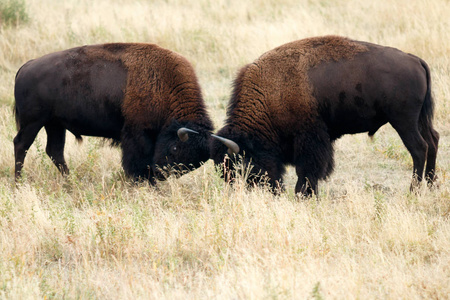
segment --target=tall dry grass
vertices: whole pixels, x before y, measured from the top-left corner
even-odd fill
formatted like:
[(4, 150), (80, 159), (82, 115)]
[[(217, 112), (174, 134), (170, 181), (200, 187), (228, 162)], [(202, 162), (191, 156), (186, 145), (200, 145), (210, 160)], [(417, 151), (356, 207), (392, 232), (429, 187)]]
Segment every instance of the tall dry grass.
[[(10, 299), (41, 298), (226, 298), (399, 299), (446, 299), (450, 293), (450, 175), (449, 144), (450, 20), (450, 3), (444, 0), (344, 1), (205, 0), (195, 1), (172, 0), (162, 1), (78, 1), (25, 0), (24, 4), (29, 18), (0, 26), (0, 297)], [(27, 155), (22, 182), (16, 189), (13, 178), (13, 139), (16, 133), (12, 111), (14, 76), (18, 68), (28, 60), (50, 52), (84, 44), (111, 42), (152, 42), (181, 53), (192, 62), (198, 74), (206, 101), (217, 128), (222, 125), (233, 77), (241, 66), (255, 59), (264, 52), (288, 41), (323, 34), (338, 34), (395, 47), (422, 57), (431, 67), (436, 109), (436, 126), (441, 135), (438, 163), (439, 189), (422, 189), (417, 196), (408, 192), (412, 166), (411, 158), (393, 129), (386, 125), (370, 140), (364, 135), (346, 136), (336, 142), (336, 170), (328, 180), (320, 183), (320, 199), (297, 201), (294, 196), (295, 172), (288, 168), (286, 192), (275, 197), (263, 188), (249, 190), (240, 182), (232, 187), (225, 185), (209, 162), (199, 169), (178, 179), (171, 178), (154, 189), (145, 184), (133, 185), (125, 178), (120, 166), (120, 150), (104, 146), (97, 138), (86, 138), (80, 146), (69, 133), (65, 153), (72, 175), (62, 178), (45, 153), (45, 132), (41, 133)]]

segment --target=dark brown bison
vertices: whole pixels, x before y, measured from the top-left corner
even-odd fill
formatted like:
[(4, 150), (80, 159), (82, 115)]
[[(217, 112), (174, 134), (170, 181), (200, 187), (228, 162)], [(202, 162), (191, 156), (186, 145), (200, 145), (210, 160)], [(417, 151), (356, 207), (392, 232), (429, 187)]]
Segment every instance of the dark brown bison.
[(216, 164), (224, 164), (225, 175), (230, 177), (230, 162), (225, 156), (228, 144), (229, 153), (237, 153), (244, 155), (244, 165), (252, 165), (248, 181), (254, 181), (257, 175), (267, 174), (273, 188), (280, 184), (286, 165), (295, 165), (298, 179), (294, 192), (309, 195), (317, 191), (318, 180), (326, 178), (333, 170), (333, 142), (343, 135), (368, 132), (371, 137), (382, 125), (388, 122), (395, 128), (412, 157), (414, 166), (414, 177), (412, 187), (422, 180), (425, 162), (427, 161), (425, 175), (430, 185), (435, 180), (435, 166), (439, 137), (432, 124), (434, 107), (431, 91), (430, 72), (426, 63), (420, 58), (392, 48), (335, 36), (325, 36), (291, 42), (267, 52), (253, 63), (246, 66), (239, 73), (234, 83), (234, 91), (229, 104), (225, 125), (217, 134), (220, 138), (212, 141), (211, 156)]
[(78, 47), (46, 55), (26, 63), (17, 72), (15, 86), (15, 112), (18, 134), (14, 139), (16, 179), (20, 176), (26, 153), (41, 128), (45, 127), (47, 138), (46, 152), (64, 175), (69, 172), (64, 156), (64, 147), (66, 130), (71, 131), (80, 140), (82, 135), (104, 137), (120, 143), (122, 150), (122, 164), (126, 174), (136, 179), (145, 178), (153, 182), (154, 177), (164, 179), (162, 167), (169, 166), (183, 170), (198, 167), (200, 163), (209, 159), (209, 140), (212, 123), (207, 113), (197, 79), (194, 70), (189, 62), (178, 54), (153, 44), (127, 44), (116, 43)]

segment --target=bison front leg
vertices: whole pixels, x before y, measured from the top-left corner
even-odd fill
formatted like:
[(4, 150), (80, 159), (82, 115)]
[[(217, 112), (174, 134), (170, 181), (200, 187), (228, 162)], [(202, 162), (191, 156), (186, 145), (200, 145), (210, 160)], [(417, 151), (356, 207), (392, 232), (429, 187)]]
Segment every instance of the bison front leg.
[(318, 181), (327, 177), (333, 170), (334, 164), (333, 145), (327, 132), (322, 128), (316, 128), (316, 130), (305, 132), (297, 135), (294, 143), (296, 174), (297, 172), (298, 180), (295, 189), (295, 194), (301, 194), (308, 197), (318, 193)]
[(318, 179), (313, 176), (312, 174), (308, 175), (306, 175), (303, 169), (303, 167), (299, 166), (296, 167), (296, 171), (298, 178), (298, 180), (295, 187), (295, 193), (298, 194), (302, 195), (306, 197), (310, 197), (314, 194), (317, 195), (318, 191)]
[(151, 184), (155, 183), (153, 170), (151, 168), (153, 161), (155, 142), (144, 130), (137, 130), (126, 126), (122, 131), (121, 145), (122, 151), (122, 165), (126, 175), (137, 181), (144, 179), (148, 179)]

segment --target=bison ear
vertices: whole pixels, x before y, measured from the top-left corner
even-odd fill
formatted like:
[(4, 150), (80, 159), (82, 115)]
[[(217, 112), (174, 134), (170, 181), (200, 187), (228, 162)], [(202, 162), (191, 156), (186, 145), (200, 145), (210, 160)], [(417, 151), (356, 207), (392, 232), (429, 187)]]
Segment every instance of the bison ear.
[(177, 134), (178, 136), (182, 142), (186, 142), (189, 138), (189, 137), (188, 133), (192, 133), (199, 134), (198, 132), (184, 127), (182, 127), (178, 129)]
[(230, 155), (237, 154), (239, 153), (240, 149), (238, 145), (238, 144), (233, 141), (213, 134), (210, 135), (215, 138), (221, 142), (228, 147), (228, 152)]

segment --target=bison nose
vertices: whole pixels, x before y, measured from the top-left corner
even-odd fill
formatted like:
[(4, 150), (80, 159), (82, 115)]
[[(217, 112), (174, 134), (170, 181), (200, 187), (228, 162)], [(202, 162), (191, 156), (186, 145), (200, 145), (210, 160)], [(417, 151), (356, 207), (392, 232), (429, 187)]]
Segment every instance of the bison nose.
[(161, 167), (157, 165), (153, 165), (155, 166), (152, 166), (152, 170), (154, 175), (156, 179), (162, 181), (166, 180), (169, 175), (169, 172), (166, 171), (164, 167)]
[(187, 172), (191, 170), (192, 169), (182, 164), (168, 164), (164, 166), (162, 166), (156, 165), (152, 167), (153, 172), (155, 177), (159, 180), (163, 181), (167, 179), (170, 176), (174, 176), (178, 178)]

